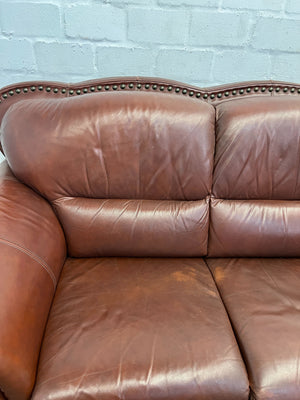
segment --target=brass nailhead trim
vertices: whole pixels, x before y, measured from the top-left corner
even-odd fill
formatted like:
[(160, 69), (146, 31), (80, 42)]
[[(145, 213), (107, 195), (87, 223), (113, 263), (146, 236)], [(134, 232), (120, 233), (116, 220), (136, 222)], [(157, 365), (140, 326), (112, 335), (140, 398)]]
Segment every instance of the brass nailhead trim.
[[(174, 87), (170, 85), (166, 87), (165, 85), (152, 84), (152, 89), (157, 91), (158, 87), (161, 92), (166, 89), (170, 92), (174, 91), (177, 93), (187, 94), (188, 93), (190, 97), (196, 96), (198, 98), (208, 99), (209, 96), (213, 100), (216, 96), (220, 99), (224, 96), (226, 97), (230, 96), (230, 93), (234, 96), (238, 94), (242, 95), (246, 92), (250, 94), (252, 90), (255, 92), (261, 91), (263, 93), (267, 91), (271, 92), (276, 91), (278, 94), (281, 90), (285, 93), (296, 93), (300, 94), (300, 88), (290, 87), (279, 87), (267, 86), (259, 87), (257, 86), (253, 88), (249, 87), (246, 88), (234, 89), (230, 92), (228, 91), (208, 94), (204, 92), (203, 96), (200, 92), (195, 92), (186, 88)], [(39, 91), (43, 91), (45, 86), (39, 85), (38, 87), (34, 86), (14, 89), (2, 94), (2, 99), (6, 99), (10, 96), (15, 95), (13, 93), (20, 94), (23, 89), (24, 94), (30, 92), (28, 91), (35, 92), (37, 88)], [(79, 95), (90, 92), (94, 92), (96, 89), (93, 85), (92, 87), (80, 89), (69, 89), (69, 94), (72, 95), (75, 93)], [(105, 85), (104, 89), (108, 91), (111, 87), (115, 92), (119, 87), (122, 89), (126, 89), (126, 83), (121, 83), (123, 84)], [(59, 92), (59, 88), (52, 88), (48, 86), (45, 89), (48, 94), (52, 89), (55, 94)], [(131, 89), (135, 87), (135, 84), (131, 82), (127, 85)], [(140, 83), (136, 83), (136, 88), (141, 89), (143, 85)], [(145, 89), (150, 89), (151, 85), (148, 83), (144, 84)], [(66, 93), (67, 89), (65, 88), (61, 88), (61, 93)], [(102, 90), (102, 86), (98, 85), (96, 90), (101, 91)]]

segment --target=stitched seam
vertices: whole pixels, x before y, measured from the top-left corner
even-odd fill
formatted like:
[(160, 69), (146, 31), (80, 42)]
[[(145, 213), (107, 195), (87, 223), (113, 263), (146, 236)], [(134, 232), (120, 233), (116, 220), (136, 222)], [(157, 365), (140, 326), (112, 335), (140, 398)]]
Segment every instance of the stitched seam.
[(26, 254), (42, 266), (43, 269), (47, 272), (51, 279), (53, 283), (54, 289), (55, 290), (57, 282), (54, 273), (44, 260), (34, 253), (30, 251), (30, 250), (19, 245), (15, 243), (2, 238), (0, 238), (0, 244), (2, 241), (2, 243), (14, 248)]

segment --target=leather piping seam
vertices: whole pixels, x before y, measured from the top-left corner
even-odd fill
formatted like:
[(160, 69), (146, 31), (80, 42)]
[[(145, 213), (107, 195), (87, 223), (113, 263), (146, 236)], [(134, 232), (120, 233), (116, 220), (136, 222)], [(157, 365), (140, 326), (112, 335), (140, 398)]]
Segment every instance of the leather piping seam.
[(53, 283), (54, 289), (55, 290), (57, 282), (54, 273), (45, 261), (37, 255), (28, 249), (21, 246), (15, 243), (2, 238), (0, 238), (0, 242), (18, 250), (24, 253), (30, 257), (43, 267), (43, 269), (47, 272), (51, 279)]

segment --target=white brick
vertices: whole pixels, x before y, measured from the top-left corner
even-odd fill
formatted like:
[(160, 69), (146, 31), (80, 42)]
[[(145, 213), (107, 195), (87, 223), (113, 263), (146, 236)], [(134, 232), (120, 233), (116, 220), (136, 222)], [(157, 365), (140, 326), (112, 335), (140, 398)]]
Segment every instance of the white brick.
[(62, 70), (66, 73), (72, 73), (77, 74), (84, 73), (88, 79), (89, 74), (94, 72), (93, 61), (93, 52), (90, 44), (55, 43), (36, 42), (35, 47), (37, 64), (40, 71), (50, 73), (57, 73)]
[(206, 46), (218, 45), (229, 46), (227, 45), (233, 46), (242, 45), (246, 41), (249, 23), (247, 15), (234, 13), (222, 13), (215, 11), (201, 12), (197, 11), (192, 14), (192, 18), (189, 43), (193, 45)]
[(96, 39), (100, 40), (105, 39), (114, 41), (123, 40), (126, 38), (126, 14), (124, 10), (108, 5), (74, 5), (69, 7), (65, 11), (66, 34), (71, 37), (78, 37), (86, 39)]
[(7, 1), (0, 3), (0, 12), (2, 28), (3, 32), (17, 36), (45, 36), (52, 37), (59, 36), (61, 32), (59, 8), (56, 5), (43, 3), (40, 4), (24, 2), (16, 3)]
[(188, 33), (188, 13), (184, 10), (164, 10), (152, 9), (130, 8), (128, 18), (129, 22), (128, 35), (130, 40), (138, 42), (160, 43), (165, 44), (183, 44)]
[(278, 55), (274, 56), (273, 66), (272, 71), (272, 78), (277, 80), (290, 81), (296, 83), (300, 83), (300, 53), (294, 54), (285, 53)]
[(176, 0), (178, 1), (170, 0), (159, 0), (158, 3), (160, 5), (182, 6), (189, 6), (208, 7), (217, 7), (219, 2), (219, 0)]
[(286, 6), (286, 11), (289, 13), (300, 13), (300, 4), (299, 0), (288, 0)]
[(216, 56), (213, 69), (213, 74), (214, 80), (222, 81), (224, 83), (237, 82), (241, 81), (254, 80), (270, 79), (270, 75), (271, 63), (269, 55), (255, 52), (245, 51), (224, 51), (224, 52)]
[(267, 10), (278, 11), (282, 9), (282, 0), (251, 0), (247, 1), (241, 0), (223, 0), (222, 8), (223, 6), (223, 8), (238, 9), (236, 10), (245, 9), (256, 10), (258, 11), (263, 10)]
[(209, 80), (210, 73), (213, 56), (213, 52), (207, 51), (195, 51), (165, 50), (161, 50), (158, 55), (156, 73), (158, 76), (165, 77), (181, 81), (185, 83), (190, 83), (193, 81), (202, 80), (206, 81)]
[(300, 35), (300, 21), (298, 20), (287, 19), (262, 17), (259, 20), (255, 28), (255, 31), (253, 37), (253, 44), (254, 48), (259, 49), (267, 49), (300, 52), (300, 43), (299, 39)]
[(103, 76), (113, 76), (138, 75), (151, 76), (154, 72), (154, 60), (155, 58), (154, 51), (150, 50), (134, 48), (114, 47), (97, 47), (97, 61), (98, 69), (102, 77)]
[(21, 40), (11, 39), (13, 40), (5, 39), (0, 39), (0, 67), (1, 69), (17, 71), (20, 70), (35, 70), (36, 68), (33, 49), (31, 43), (26, 40)]

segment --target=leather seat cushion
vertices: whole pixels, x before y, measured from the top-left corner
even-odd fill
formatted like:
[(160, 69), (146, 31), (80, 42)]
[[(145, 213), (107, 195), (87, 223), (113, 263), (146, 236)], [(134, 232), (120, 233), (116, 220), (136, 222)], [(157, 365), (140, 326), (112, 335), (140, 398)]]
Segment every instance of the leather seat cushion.
[(299, 400), (300, 392), (300, 372), (299, 368), (300, 356), (300, 259), (276, 259), (207, 259), (230, 317), (246, 363), (250, 379), (250, 385), (256, 400)]
[(249, 384), (245, 368), (227, 315), (209, 270), (202, 259), (138, 258), (90, 258), (86, 259), (68, 259), (64, 267), (51, 311), (42, 348), (36, 385), (33, 395), (33, 400), (98, 399), (104, 400), (113, 399), (140, 400), (154, 399), (191, 400), (248, 400)]

